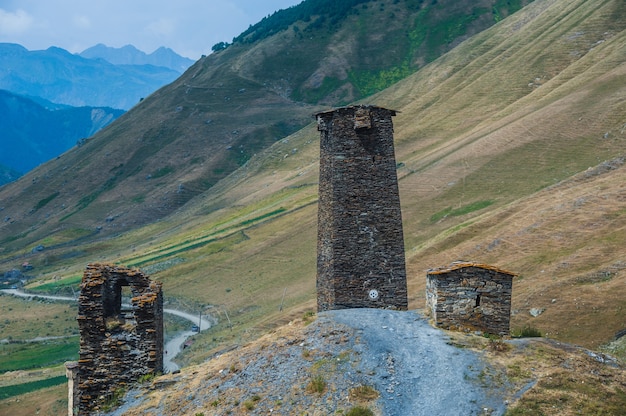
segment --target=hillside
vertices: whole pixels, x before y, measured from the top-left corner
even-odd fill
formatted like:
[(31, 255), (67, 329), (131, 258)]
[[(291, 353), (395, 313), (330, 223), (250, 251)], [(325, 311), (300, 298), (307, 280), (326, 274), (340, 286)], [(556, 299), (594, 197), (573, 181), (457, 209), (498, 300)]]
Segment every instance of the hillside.
[[(328, 21), (310, 13), (326, 10), (327, 0), (308, 0), (295, 8), (310, 6), (306, 14), (288, 17), (288, 29), (282, 29), (282, 14), (278, 12), (267, 19), (278, 30), (272, 37), (265, 34), (254, 42), (243, 40), (200, 60), (176, 81), (154, 93), (82, 147), (42, 167), (34, 176), (48, 176), (46, 183), (32, 184), (30, 178), (0, 190), (0, 199), (11, 200), (4, 207), (16, 222), (0, 225), (0, 234), (24, 236), (10, 242), (11, 249), (30, 244), (62, 229), (75, 228), (100, 231), (100, 235), (110, 235), (153, 222), (172, 213), (247, 163), (252, 156), (310, 123), (312, 114), (319, 109), (348, 102), (380, 90), (414, 71), (463, 39), (495, 23), (494, 10), (503, 16), (524, 3), (487, 0), (479, 2), (440, 1), (434, 6), (420, 0), (361, 2), (342, 12), (336, 20)], [(57, 191), (60, 195), (46, 209), (31, 213), (31, 207)], [(430, 38), (427, 34), (438, 29), (450, 31), (445, 38)]]
[[(537, 328), (550, 339), (596, 350), (604, 349), (625, 327), (624, 214), (626, 213), (624, 143), (626, 139), (626, 9), (621, 1), (548, 0), (534, 3), (462, 43), (401, 81), (362, 101), (398, 110), (393, 118), (409, 280), (409, 308), (422, 309), (426, 270), (461, 259), (496, 265), (519, 274), (514, 281), (512, 326)], [(314, 125), (265, 142), (272, 145), (249, 153), (240, 167), (215, 177), (208, 192), (190, 181), (213, 169), (208, 157), (236, 149), (248, 150), (248, 141), (224, 141), (213, 147), (209, 141), (187, 142), (187, 157), (165, 135), (181, 127), (168, 122), (178, 115), (188, 131), (212, 137), (204, 129), (223, 122), (203, 107), (187, 108), (171, 91), (194, 97), (196, 84), (185, 82), (219, 73), (221, 82), (232, 82), (227, 70), (234, 61), (242, 71), (266, 51), (261, 45), (276, 45), (286, 32), (275, 34), (250, 45), (236, 44), (199, 62), (179, 80), (146, 100), (62, 162), (91, 190), (75, 182), (64, 185), (81, 195), (86, 206), (77, 211), (73, 199), (54, 200), (32, 215), (22, 214), (45, 198), (63, 176), (60, 161), (44, 166), (20, 182), (31, 194), (9, 185), (0, 189), (4, 215), (15, 216), (15, 223), (2, 223), (1, 264), (5, 269), (26, 260), (34, 264), (38, 279), (30, 290), (68, 291), (76, 285), (85, 263), (105, 259), (140, 268), (163, 282), (169, 300), (199, 313), (216, 315), (219, 325), (196, 338), (184, 352), (181, 364), (199, 364), (222, 350), (246, 343), (315, 309), (317, 199), (319, 136)], [(297, 115), (304, 125), (317, 105), (294, 106), (287, 94), (273, 95), (273, 109), (281, 109), (280, 118), (245, 103), (265, 103), (270, 94), (245, 102), (241, 97), (254, 91), (251, 86), (231, 83), (228, 96), (218, 87), (208, 91), (228, 105), (219, 110), (253, 115), (259, 125), (220, 125), (233, 138), (285, 120), (286, 114), (295, 130)], [(539, 348), (547, 374), (559, 374), (559, 382), (573, 388), (563, 370), (581, 368), (581, 374), (594, 374), (578, 355), (575, 361), (557, 359), (563, 351)], [(144, 224), (135, 213), (180, 197), (177, 204), (160, 212), (160, 221)], [(170, 156), (159, 156), (160, 165), (141, 159), (136, 146), (141, 145), (143, 154), (159, 155), (153, 146), (160, 145)], [(42, 172), (50, 172), (47, 191), (27, 183)], [(155, 135), (140, 135), (139, 125), (149, 125), (148, 119), (162, 121)], [(106, 169), (88, 168), (97, 149)], [(136, 140), (107, 146), (121, 132)], [(139, 180), (153, 183), (155, 194), (145, 193)], [(208, 375), (215, 362), (193, 369)], [(156, 111), (161, 105), (171, 109), (168, 118)], [(624, 359), (624, 345), (612, 351)], [(596, 394), (577, 390), (576, 398)], [(92, 235), (95, 226), (105, 226), (100, 234)], [(38, 243), (47, 249), (32, 253)], [(536, 397), (532, 388), (523, 399)], [(520, 374), (529, 370), (517, 362)], [(587, 380), (601, 386), (601, 378)]]
[(2, 150), (0, 157), (0, 163), (16, 171), (24, 173), (45, 162), (56, 157), (72, 147), (77, 145), (80, 140), (85, 140), (120, 116), (124, 111), (110, 108), (86, 107), (77, 108), (64, 106), (58, 109), (48, 109), (25, 97), (13, 94), (7, 91), (0, 90), (0, 112), (3, 116), (0, 120), (0, 146)]

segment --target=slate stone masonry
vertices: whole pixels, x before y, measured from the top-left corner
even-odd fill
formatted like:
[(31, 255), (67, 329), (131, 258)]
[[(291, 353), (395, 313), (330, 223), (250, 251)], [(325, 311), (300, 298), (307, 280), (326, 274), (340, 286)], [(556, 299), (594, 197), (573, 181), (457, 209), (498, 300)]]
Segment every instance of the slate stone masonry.
[[(102, 403), (110, 399), (117, 389), (136, 381), (143, 375), (155, 374), (163, 371), (163, 300), (160, 282), (153, 281), (138, 270), (110, 264), (89, 264), (84, 272), (79, 299), (78, 320), (80, 335), (80, 347), (76, 385), (78, 397), (73, 401), (78, 410), (78, 415), (88, 415), (98, 410)], [(122, 305), (122, 287), (130, 287), (130, 305)]]
[(318, 311), (337, 309), (368, 307), (406, 310), (408, 306), (403, 233), (393, 140), (393, 126), (391, 118), (395, 115), (395, 111), (373, 106), (352, 106), (316, 114), (320, 136), (320, 162), (318, 228), (317, 299)]
[(426, 291), (426, 306), (436, 326), (446, 329), (459, 330), (481, 331), (502, 336), (508, 336), (510, 332), (510, 319), (512, 288), (512, 281), (515, 274), (490, 265), (468, 262), (456, 262), (447, 267), (429, 270), (427, 274)]

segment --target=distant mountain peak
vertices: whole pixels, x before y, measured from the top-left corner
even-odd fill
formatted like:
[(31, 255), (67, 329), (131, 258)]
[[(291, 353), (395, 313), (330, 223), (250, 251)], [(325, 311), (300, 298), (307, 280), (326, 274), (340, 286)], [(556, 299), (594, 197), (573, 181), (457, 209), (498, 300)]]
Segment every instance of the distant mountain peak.
[(5, 55), (11, 54), (15, 55), (16, 54), (23, 54), (28, 52), (28, 50), (23, 46), (18, 44), (12, 43), (1, 43), (0, 41), (0, 49)]
[(194, 63), (194, 61), (179, 55), (169, 48), (162, 46), (158, 48), (153, 52), (148, 54), (138, 49), (133, 45), (129, 44), (119, 48), (111, 47), (101, 43), (85, 50), (79, 54), (82, 57), (90, 59), (102, 59), (116, 65), (150, 65), (168, 68), (173, 70), (179, 73), (183, 73), (186, 69)]

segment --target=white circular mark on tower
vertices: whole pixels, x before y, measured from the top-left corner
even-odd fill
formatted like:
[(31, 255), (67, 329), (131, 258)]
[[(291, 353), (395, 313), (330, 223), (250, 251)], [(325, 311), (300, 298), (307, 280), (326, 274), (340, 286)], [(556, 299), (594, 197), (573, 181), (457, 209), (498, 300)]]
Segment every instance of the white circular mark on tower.
[(369, 298), (372, 300), (377, 300), (379, 297), (379, 292), (375, 289), (373, 289), (369, 291)]

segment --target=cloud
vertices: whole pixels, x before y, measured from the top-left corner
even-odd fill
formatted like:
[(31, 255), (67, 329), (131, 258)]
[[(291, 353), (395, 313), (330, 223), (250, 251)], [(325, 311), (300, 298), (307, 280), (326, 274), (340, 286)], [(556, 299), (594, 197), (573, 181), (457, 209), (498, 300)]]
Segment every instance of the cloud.
[(91, 27), (91, 21), (89, 17), (84, 15), (77, 15), (73, 17), (73, 22), (76, 28), (87, 29)]
[(147, 25), (146, 29), (147, 33), (158, 36), (166, 36), (173, 35), (176, 31), (176, 25), (172, 19), (165, 18), (161, 18), (155, 21), (154, 21)]
[(33, 18), (23, 10), (19, 9), (14, 12), (9, 12), (0, 8), (0, 34), (5, 34), (10, 35), (24, 33), (30, 28), (33, 22)]

